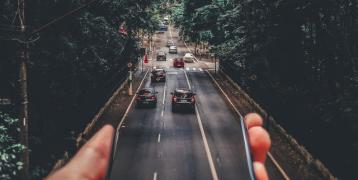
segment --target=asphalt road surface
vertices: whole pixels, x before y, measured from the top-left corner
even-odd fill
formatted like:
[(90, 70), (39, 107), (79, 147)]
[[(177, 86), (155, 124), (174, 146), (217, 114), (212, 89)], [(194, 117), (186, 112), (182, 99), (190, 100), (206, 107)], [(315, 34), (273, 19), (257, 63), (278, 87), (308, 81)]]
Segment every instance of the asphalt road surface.
[[(197, 61), (193, 63), (187, 63), (184, 69), (173, 68), (171, 58), (182, 56), (189, 51), (183, 43), (178, 38), (178, 34), (171, 30), (163, 34), (156, 34), (155, 41), (156, 51), (162, 50), (168, 52), (166, 45), (167, 39), (172, 39), (178, 47), (178, 54), (168, 54), (165, 62), (157, 62), (153, 56), (146, 68), (164, 68), (167, 72), (167, 81), (160, 83), (150, 83), (149, 73), (142, 86), (153, 86), (158, 92), (158, 103), (156, 108), (136, 108), (135, 102), (118, 132), (118, 139), (115, 143), (114, 159), (109, 179), (130, 180), (177, 180), (242, 179), (249, 179), (249, 172), (243, 143), (242, 128), (239, 122), (239, 118), (225, 101), (224, 97), (215, 87), (205, 70), (213, 67), (213, 63)], [(190, 88), (197, 93), (196, 113), (171, 113), (171, 92), (176, 88), (186, 88)]]

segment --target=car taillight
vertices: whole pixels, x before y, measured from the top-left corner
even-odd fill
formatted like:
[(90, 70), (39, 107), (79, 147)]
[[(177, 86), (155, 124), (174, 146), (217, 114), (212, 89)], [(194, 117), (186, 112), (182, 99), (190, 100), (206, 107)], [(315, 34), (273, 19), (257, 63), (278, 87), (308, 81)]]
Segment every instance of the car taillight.
[(151, 99), (155, 100), (157, 98), (155, 96), (151, 96)]
[(140, 100), (141, 99), (138, 95), (136, 98), (136, 100)]
[(195, 97), (194, 96), (191, 98), (191, 101), (194, 105), (195, 101)]
[(175, 97), (173, 97), (173, 102), (176, 102), (177, 100), (177, 98)]

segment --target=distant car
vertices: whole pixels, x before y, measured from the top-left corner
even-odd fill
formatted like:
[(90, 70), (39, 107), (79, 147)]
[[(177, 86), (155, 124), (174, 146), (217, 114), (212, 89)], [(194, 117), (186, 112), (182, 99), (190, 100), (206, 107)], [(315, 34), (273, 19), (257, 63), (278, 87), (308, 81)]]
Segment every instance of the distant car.
[(187, 109), (191, 111), (191, 112), (195, 112), (195, 96), (196, 94), (189, 89), (181, 88), (177, 88), (171, 93), (172, 95), (172, 112), (176, 112), (180, 109)]
[(173, 54), (177, 54), (177, 46), (170, 46), (169, 49), (169, 53)]
[(163, 31), (167, 31), (168, 30), (168, 26), (164, 25), (162, 26), (160, 26), (160, 30)]
[(167, 47), (174, 46), (174, 42), (172, 40), (168, 40), (167, 43), (166, 47), (167, 45)]
[(163, 69), (154, 69), (153, 71), (152, 69), (151, 76), (151, 81), (154, 82), (165, 82), (166, 80), (166, 71)]
[(194, 57), (192, 53), (186, 53), (183, 57), (183, 59), (185, 62), (192, 63), (194, 62)]
[(168, 25), (169, 23), (169, 17), (167, 16), (166, 15), (163, 19), (164, 24)]
[(157, 103), (157, 96), (158, 92), (156, 92), (154, 88), (148, 87), (150, 88), (144, 88), (138, 91), (138, 93), (136, 95), (136, 102), (138, 107), (141, 107), (145, 105), (153, 105), (151, 106), (156, 107)]
[(162, 51), (158, 51), (157, 56), (157, 61), (166, 61), (166, 53)]
[(176, 68), (184, 68), (184, 63), (185, 65), (183, 58), (174, 58), (173, 61), (173, 66)]
[(163, 33), (168, 30), (168, 28), (163, 22), (159, 22), (158, 24), (156, 33)]
[(168, 30), (168, 26), (167, 26), (162, 22), (158, 24), (159, 30), (162, 31), (167, 31)]

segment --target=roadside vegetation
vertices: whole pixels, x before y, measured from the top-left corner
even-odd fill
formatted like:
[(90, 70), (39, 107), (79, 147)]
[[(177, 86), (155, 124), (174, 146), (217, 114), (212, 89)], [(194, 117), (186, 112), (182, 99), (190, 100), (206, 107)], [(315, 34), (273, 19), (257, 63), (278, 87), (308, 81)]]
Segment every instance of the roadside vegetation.
[[(150, 1), (144, 0), (126, 0), (98, 1), (79, 11), (68, 16), (61, 16), (89, 2), (80, 0), (64, 1), (46, 1), (27, 1), (26, 16), (29, 34), (56, 18), (61, 17), (60, 21), (45, 28), (37, 33), (31, 34), (30, 51), (30, 60), (28, 64), (28, 90), (30, 106), (29, 114), (30, 162), (31, 171), (36, 174), (33, 178), (38, 178), (47, 174), (52, 167), (54, 162), (62, 156), (65, 150), (73, 151), (76, 137), (115, 89), (119, 85), (124, 81), (128, 73), (127, 62), (135, 63), (140, 55), (140, 43), (139, 38), (153, 33), (158, 23), (161, 1), (157, 0)], [(20, 31), (17, 1), (6, 0), (0, 4), (1, 15), (0, 20), (0, 78), (1, 86), (0, 95), (8, 95), (15, 102), (17, 98), (18, 48), (22, 40), (18, 32)], [(13, 103), (4, 110), (15, 116), (19, 104)], [(1, 174), (6, 173), (2, 179), (18, 167), (7, 169), (1, 164)], [(9, 143), (1, 144), (1, 149), (7, 149), (12, 147), (12, 141), (19, 141), (15, 138)], [(1, 136), (8, 133), (8, 129), (3, 129)], [(9, 164), (17, 164), (14, 159)]]
[(18, 123), (19, 123), (18, 119), (15, 119), (4, 113), (0, 112), (0, 179), (5, 180), (10, 180), (17, 176), (22, 168), (23, 163), (20, 160), (21, 154), (25, 147), (19, 143), (16, 139), (19, 134), (20, 130), (18, 127)]
[(357, 58), (358, 10), (357, 1), (352, 0), (342, 1), (318, 1), (314, 0), (302, 1), (273, 1), (251, 0), (236, 1), (228, 0), (204, 1), (185, 0), (171, 8), (174, 24), (179, 28), (182, 38), (189, 42), (199, 44), (203, 42), (209, 43), (210, 51), (219, 58), (222, 68), (252, 96), (281, 124), (294, 136), (317, 158), (323, 161), (332, 171), (335, 175), (344, 178), (354, 177), (354, 172), (349, 170), (355, 169), (358, 158), (351, 156), (358, 153), (358, 110), (358, 85)]
[[(253, 0), (193, 0), (171, 1), (170, 8), (166, 9), (167, 1), (157, 0), (114, 0), (110, 1), (98, 1), (79, 11), (31, 35), (28, 73), (29, 115), (30, 165), (33, 178), (44, 177), (66, 150), (72, 153), (75, 139), (108, 97), (128, 75), (127, 62), (135, 63), (140, 55), (140, 37), (154, 33), (162, 14), (169, 13), (174, 24), (180, 31), (181, 38), (196, 45), (198, 49), (206, 48), (220, 60), (221, 67), (253, 97), (286, 129), (316, 157), (323, 161), (336, 176), (346, 179), (355, 176), (358, 148), (358, 59), (358, 5), (356, 0), (330, 0), (326, 1), (312, 0), (271, 1)], [(18, 68), (19, 46), (24, 40), (20, 33), (17, 1), (5, 0), (0, 4), (0, 96), (5, 95), (13, 100), (11, 104), (0, 110), (10, 115), (0, 114), (0, 179), (11, 179), (17, 175), (22, 165), (17, 158), (24, 148), (17, 140), (18, 126), (16, 116), (19, 106), (18, 101)], [(87, 2), (82, 0), (62, 1), (27, 1), (26, 19), (30, 34), (40, 27)]]

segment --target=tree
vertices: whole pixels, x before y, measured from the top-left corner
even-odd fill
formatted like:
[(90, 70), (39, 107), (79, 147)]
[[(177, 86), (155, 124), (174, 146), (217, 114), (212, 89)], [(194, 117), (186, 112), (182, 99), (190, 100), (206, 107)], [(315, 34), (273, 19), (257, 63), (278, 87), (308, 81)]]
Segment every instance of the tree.
[(12, 118), (8, 115), (0, 112), (0, 178), (6, 180), (14, 179), (18, 176), (19, 172), (22, 168), (23, 163), (20, 160), (21, 155), (24, 151), (25, 147), (19, 143), (18, 138), (20, 130), (19, 125), (19, 120)]

